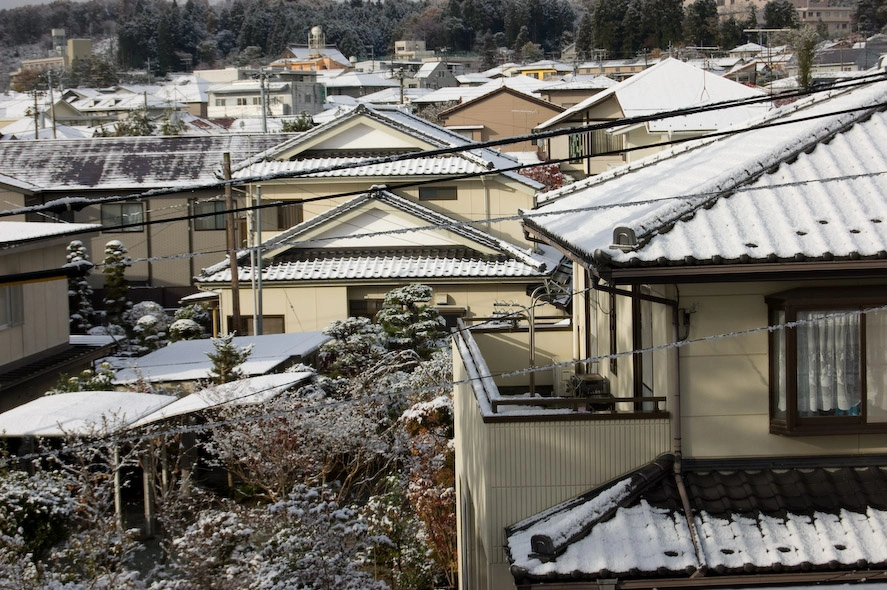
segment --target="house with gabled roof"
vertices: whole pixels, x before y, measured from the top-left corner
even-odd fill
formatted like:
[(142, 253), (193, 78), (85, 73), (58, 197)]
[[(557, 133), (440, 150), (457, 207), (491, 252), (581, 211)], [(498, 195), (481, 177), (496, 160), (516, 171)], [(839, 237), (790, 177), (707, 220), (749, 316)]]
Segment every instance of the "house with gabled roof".
[[(431, 210), (422, 204), (379, 188), (359, 195), (264, 242), (259, 249), (261, 263), (251, 263), (249, 250), (241, 253), (238, 267), (242, 312), (253, 319), (256, 300), (249, 294), (254, 269), (261, 269), (263, 323), (282, 332), (321, 330), (334, 320), (355, 316), (375, 316), (388, 290), (413, 283), (423, 283), (434, 288), (433, 306), (454, 326), (456, 317), (493, 315), (495, 302), (526, 299), (526, 292), (552, 278), (562, 257), (552, 248), (532, 249), (509, 243), (469, 224)], [(204, 270), (196, 281), (204, 289), (220, 290), (223, 321), (230, 331), (232, 302), (231, 268), (227, 260)]]
[(453, 74), (445, 61), (430, 61), (424, 63), (413, 76), (414, 80), (418, 83), (418, 87), (435, 90), (442, 88), (458, 86), (459, 82)]
[[(767, 99), (764, 93), (671, 58), (666, 58), (649, 68), (624, 80), (620, 83), (595, 94), (538, 126), (537, 131), (606, 124), (626, 118), (646, 116), (665, 111), (724, 101)], [(770, 105), (762, 103), (743, 105), (719, 111), (623, 125), (617, 128), (600, 128), (554, 137), (546, 141), (545, 150), (552, 159), (568, 160), (561, 165), (563, 172), (580, 177), (597, 174), (626, 163), (638, 160), (665, 147), (670, 140), (696, 137), (758, 115)]]
[[(528, 237), (558, 248), (574, 261), (571, 360), (536, 367), (502, 363), (501, 346), (521, 357), (507, 337), (466, 329), (455, 332), (455, 404), (460, 576), (463, 588), (616, 588), (802, 586), (877, 581), (887, 573), (887, 504), (887, 348), (887, 240), (884, 172), (887, 82), (840, 84), (734, 128), (728, 134), (694, 141), (546, 194), (539, 208), (524, 213)], [(514, 375), (564, 371), (562, 395), (544, 398), (514, 392)]]
[[(101, 224), (103, 230), (83, 240), (93, 263), (102, 262), (105, 243), (118, 239), (126, 246), (133, 261), (126, 274), (132, 286), (141, 288), (142, 296), (173, 307), (182, 296), (195, 292), (191, 279), (202, 266), (210, 263), (226, 250), (226, 202), (219, 182), (224, 155), (228, 153), (235, 162), (261, 152), (292, 137), (286, 134), (256, 134), (189, 137), (129, 137), (0, 142), (0, 191), (8, 195), (6, 210), (42, 205), (70, 198), (78, 199), (76, 207), (62, 204), (49, 210), (28, 212), (27, 221), (54, 221)], [(94, 288), (101, 287), (101, 273), (93, 273)], [(150, 190), (159, 191), (151, 197), (139, 198), (134, 197)], [(186, 216), (199, 213), (202, 217), (190, 220)], [(104, 202), (100, 200), (112, 197), (120, 199)], [(242, 202), (242, 197), (234, 197), (235, 202)]]
[(518, 173), (518, 161), (491, 149), (475, 147), (472, 141), (457, 133), (429, 122), (396, 106), (361, 104), (342, 115), (233, 166), (232, 178), (246, 184), (252, 199), (257, 196), (257, 188), (260, 184), (264, 203), (281, 202), (281, 207), (268, 208), (261, 220), (263, 239), (321, 213), (376, 185), (383, 185), (393, 192), (460, 221), (483, 224), (485, 230), (496, 236), (518, 243), (523, 243), (522, 230), (515, 214), (520, 207), (533, 207), (535, 194), (544, 186)]
[[(518, 91), (505, 86), (499, 88), (473, 99), (465, 101), (440, 113), (438, 117), (447, 128), (458, 132), (475, 141), (483, 142), (530, 134), (533, 128), (563, 111), (562, 107), (531, 94)], [(536, 152), (537, 148), (533, 141), (525, 140), (511, 144), (504, 145), (499, 148), (508, 152)]]

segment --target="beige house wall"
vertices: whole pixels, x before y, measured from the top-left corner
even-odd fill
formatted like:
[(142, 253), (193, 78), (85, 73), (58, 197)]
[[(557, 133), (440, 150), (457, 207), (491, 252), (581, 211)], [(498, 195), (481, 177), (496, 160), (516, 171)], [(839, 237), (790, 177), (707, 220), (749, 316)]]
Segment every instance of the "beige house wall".
[[(479, 141), (488, 141), (528, 134), (538, 125), (559, 114), (562, 110), (506, 92), (497, 92), (490, 96), (471, 102), (447, 115), (445, 119), (445, 126), (452, 127), (483, 125)], [(530, 140), (500, 146), (501, 151), (536, 151), (537, 147)]]
[[(737, 457), (831, 455), (887, 452), (887, 439), (882, 435), (857, 435), (788, 437), (769, 433), (769, 378), (768, 335), (765, 330), (752, 333), (693, 343), (681, 349), (683, 404), (684, 446), (686, 454), (696, 458), (719, 457)], [(803, 285), (800, 283), (763, 283), (689, 285), (681, 287), (681, 306), (696, 310), (691, 316), (690, 340), (763, 328), (769, 322), (764, 296)], [(803, 286), (833, 287), (835, 283), (808, 283)]]
[[(304, 182), (292, 179), (262, 183), (262, 199), (264, 204), (276, 200), (297, 200), (310, 199), (320, 196), (348, 194), (344, 196), (307, 202), (302, 204), (302, 215), (304, 220), (310, 219), (352, 198), (362, 191), (367, 191), (374, 185), (389, 184), (397, 195), (413, 200), (434, 211), (448, 215), (459, 221), (481, 221), (515, 216), (519, 208), (533, 208), (534, 192), (530, 187), (513, 182), (505, 182), (499, 177), (491, 177), (484, 179), (448, 180), (444, 179), (429, 186), (443, 187), (456, 186), (458, 199), (454, 200), (418, 200), (419, 188), (396, 189), (399, 182), (416, 181), (408, 178), (395, 179), (389, 177), (363, 178), (357, 181), (338, 181), (328, 179), (324, 181)], [(495, 223), (475, 224), (477, 228), (518, 245), (525, 244), (522, 229), (518, 220), (509, 220)]]
[[(67, 280), (63, 278), (22, 284), (22, 323), (5, 329), (0, 329), (0, 366), (15, 362), (68, 342), (69, 336), (69, 313), (67, 303)], [(31, 249), (24, 247), (15, 249), (0, 258), (0, 274), (22, 273), (62, 267), (66, 261), (66, 244), (57, 244), (52, 246)]]
[[(337, 286), (302, 288), (264, 288), (262, 294), (262, 304), (263, 316), (283, 316), (285, 331), (289, 333), (323, 330), (334, 320), (347, 318), (347, 286)], [(252, 316), (255, 308), (254, 303), (255, 299), (249, 283), (241, 282), (240, 297), (241, 315)], [(223, 311), (221, 319), (221, 332), (226, 333), (231, 331), (226, 320), (232, 309), (231, 288), (221, 290), (221, 307)]]
[[(381, 300), (388, 291), (417, 281), (391, 282), (348, 286), (344, 284), (325, 285), (317, 284), (300, 286), (292, 285), (277, 285), (272, 287), (266, 281), (262, 290), (262, 302), (263, 316), (283, 316), (286, 332), (299, 332), (325, 329), (332, 321), (348, 318), (350, 300), (367, 298)], [(513, 301), (529, 304), (526, 294), (526, 283), (490, 282), (443, 283), (430, 281), (423, 283), (432, 286), (434, 293), (432, 304), (443, 314), (453, 313), (469, 317), (488, 317), (499, 308), (494, 304), (498, 301)], [(240, 281), (240, 303), (242, 316), (253, 315), (255, 298), (249, 281)], [(232, 303), (230, 286), (214, 286), (221, 290), (222, 332), (229, 331), (226, 316), (231, 314)], [(569, 351), (558, 356), (562, 360), (566, 360)], [(552, 316), (559, 313), (555, 308), (551, 308)]]
[[(225, 257), (227, 250), (225, 229), (200, 231), (193, 229), (192, 222), (182, 218), (192, 213), (192, 201), (196, 199), (204, 200), (217, 198), (218, 193), (195, 192), (186, 194), (174, 194), (143, 199), (143, 217), (146, 222), (170, 219), (169, 223), (158, 223), (144, 226), (138, 231), (105, 231), (83, 241), (88, 247), (90, 259), (95, 264), (102, 263), (105, 245), (112, 240), (119, 240), (125, 245), (134, 264), (126, 270), (126, 278), (134, 285), (149, 285), (153, 287), (172, 287), (190, 291), (193, 277), (203, 268), (217, 263)], [(77, 214), (77, 222), (101, 224), (101, 206), (89, 206)], [(101, 271), (94, 271), (90, 281), (94, 289), (103, 286)], [(245, 245), (241, 238), (239, 245)]]

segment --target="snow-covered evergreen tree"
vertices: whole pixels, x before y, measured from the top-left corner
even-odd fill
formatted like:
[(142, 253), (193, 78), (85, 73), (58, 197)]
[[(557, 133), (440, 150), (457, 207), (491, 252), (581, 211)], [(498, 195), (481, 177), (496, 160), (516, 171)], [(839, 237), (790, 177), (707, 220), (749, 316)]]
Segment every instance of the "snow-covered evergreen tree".
[(383, 307), (376, 315), (376, 320), (383, 328), (387, 336), (387, 348), (398, 350), (413, 349), (423, 358), (428, 358), (434, 350), (442, 346), (442, 341), (445, 335), (445, 322), (437, 310), (425, 304), (432, 299), (433, 291), (431, 287), (419, 284), (413, 284), (394, 289), (387, 293), (383, 302)]
[[(93, 326), (95, 312), (92, 302), (93, 290), (88, 281), (88, 271), (81, 276), (68, 278), (68, 291), (70, 306), (70, 327), (72, 333), (87, 333)], [(81, 266), (89, 262), (88, 251), (81, 240), (73, 240), (67, 247), (67, 264)]]
[(212, 382), (216, 384), (228, 383), (243, 378), (243, 374), (239, 367), (248, 359), (252, 351), (252, 346), (239, 348), (233, 341), (234, 332), (212, 339), (214, 350), (206, 353), (213, 365), (210, 372)]
[(160, 304), (152, 301), (145, 301), (136, 304), (130, 309), (124, 313), (124, 323), (133, 335), (133, 340), (131, 347), (136, 355), (143, 355), (168, 344), (169, 316)]
[(105, 295), (104, 299), (105, 311), (105, 323), (120, 326), (124, 326), (124, 313), (130, 309), (132, 305), (129, 299), (129, 283), (125, 276), (126, 270), (132, 263), (125, 245), (118, 240), (111, 240), (105, 246), (103, 264)]

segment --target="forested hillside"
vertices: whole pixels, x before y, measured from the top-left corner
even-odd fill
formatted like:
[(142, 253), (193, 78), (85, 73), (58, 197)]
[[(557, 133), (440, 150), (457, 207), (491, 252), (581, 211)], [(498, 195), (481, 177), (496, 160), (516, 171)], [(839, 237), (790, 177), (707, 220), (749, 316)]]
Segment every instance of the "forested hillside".
[[(84, 2), (57, 0), (49, 4), (0, 11), (0, 49), (5, 55), (20, 58), (38, 57), (36, 48), (26, 53), (18, 48), (37, 43), (44, 53), (50, 51), (50, 29), (64, 28), (68, 38), (86, 37), (110, 40), (103, 56), (122, 69), (149, 69), (156, 75), (202, 67), (264, 63), (279, 57), (287, 45), (306, 43), (311, 26), (322, 26), (328, 44), (335, 44), (344, 55), (365, 59), (392, 54), (395, 39), (423, 39), (429, 49), (450, 55), (469, 51), (484, 55), (484, 64), (496, 63), (501, 48), (516, 50), (515, 57), (557, 57), (562, 49), (574, 41), (580, 60), (603, 55), (612, 58), (626, 58), (675, 47), (732, 47), (747, 40), (742, 30), (758, 27), (779, 28), (798, 26), (797, 12), (788, 0), (772, 0), (757, 14), (743, 2), (744, 9), (719, 19), (716, 0), (697, 0), (686, 5), (680, 0), (351, 0), (342, 3), (331, 0), (230, 0), (216, 5), (204, 0), (91, 0)], [(880, 31), (887, 22), (887, 0), (861, 0), (858, 23), (869, 34)]]

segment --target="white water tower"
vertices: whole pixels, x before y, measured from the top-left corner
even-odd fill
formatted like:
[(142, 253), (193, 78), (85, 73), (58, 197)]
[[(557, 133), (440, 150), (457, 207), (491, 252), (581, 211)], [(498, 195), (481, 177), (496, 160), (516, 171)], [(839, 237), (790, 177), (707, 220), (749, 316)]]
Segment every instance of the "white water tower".
[(316, 57), (322, 55), (322, 51), (325, 46), (325, 38), (321, 26), (315, 26), (310, 29), (308, 40), (309, 53), (311, 57)]

